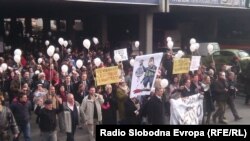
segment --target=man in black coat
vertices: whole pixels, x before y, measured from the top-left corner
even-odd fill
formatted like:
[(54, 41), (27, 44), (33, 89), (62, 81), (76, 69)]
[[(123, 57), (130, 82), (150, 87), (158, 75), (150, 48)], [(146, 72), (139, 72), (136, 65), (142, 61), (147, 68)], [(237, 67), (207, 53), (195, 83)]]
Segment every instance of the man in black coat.
[(226, 102), (228, 97), (228, 84), (226, 80), (226, 76), (225, 72), (221, 71), (220, 73), (219, 71), (219, 77), (217, 81), (215, 82), (214, 86), (215, 96), (215, 100), (218, 106), (218, 108), (214, 115), (213, 116), (213, 122), (216, 123), (217, 116), (219, 119), (219, 123), (226, 124), (226, 121), (224, 119), (225, 110), (226, 106)]
[(11, 105), (10, 106), (11, 109), (15, 118), (20, 131), (17, 137), (12, 140), (15, 141), (19, 141), (20, 133), (23, 133), (24, 139), (26, 141), (31, 141), (31, 126), (30, 128), (31, 111), (32, 109), (30, 101), (28, 100), (28, 96), (22, 92), (20, 92), (17, 101), (13, 101)]
[(236, 94), (238, 90), (236, 87), (235, 74), (234, 72), (229, 72), (228, 75), (228, 83), (229, 87), (228, 94), (227, 103), (229, 107), (230, 108), (236, 122), (237, 121), (242, 119), (242, 117), (240, 117), (236, 109), (235, 105), (234, 100), (236, 96)]
[(42, 105), (42, 100), (39, 100), (37, 104), (38, 105), (36, 109), (35, 108), (35, 112), (40, 118), (39, 127), (41, 131), (41, 135), (42, 141), (57, 141), (57, 137), (56, 126), (57, 126), (56, 121), (57, 123), (56, 115), (61, 112), (63, 111), (62, 99), (58, 97), (57, 96), (57, 100), (59, 101), (59, 108), (57, 109), (53, 109), (52, 102), (52, 100), (50, 99), (45, 100), (44, 104), (44, 108), (41, 108), (43, 104)]
[(163, 88), (155, 88), (155, 93), (148, 102), (147, 105), (147, 112), (148, 120), (149, 124), (156, 125), (160, 125), (164, 124), (164, 104), (162, 98), (162, 97), (164, 90)]

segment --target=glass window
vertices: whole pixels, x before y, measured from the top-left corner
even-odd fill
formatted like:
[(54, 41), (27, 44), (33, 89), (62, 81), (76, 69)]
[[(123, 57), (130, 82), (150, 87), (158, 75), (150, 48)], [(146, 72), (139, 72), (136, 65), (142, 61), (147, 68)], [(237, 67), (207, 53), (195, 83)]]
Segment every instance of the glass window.
[(57, 27), (56, 20), (51, 20), (50, 22), (50, 26), (52, 31), (56, 31), (57, 29)]
[(60, 31), (66, 32), (66, 26), (67, 28), (66, 24), (66, 20), (60, 20)]
[(247, 57), (249, 57), (249, 54), (247, 52), (243, 51), (239, 51), (238, 54), (240, 58)]
[(221, 54), (223, 56), (235, 56), (234, 53), (227, 51), (222, 51)]
[(219, 56), (220, 54), (220, 52), (218, 51), (216, 52), (215, 53), (214, 51), (213, 56)]
[(42, 31), (43, 27), (43, 22), (42, 18), (35, 18), (37, 19), (33, 18), (31, 19), (32, 25), (32, 31)]
[(81, 20), (74, 20), (74, 22), (73, 29), (77, 31), (82, 31), (83, 29), (83, 24)]

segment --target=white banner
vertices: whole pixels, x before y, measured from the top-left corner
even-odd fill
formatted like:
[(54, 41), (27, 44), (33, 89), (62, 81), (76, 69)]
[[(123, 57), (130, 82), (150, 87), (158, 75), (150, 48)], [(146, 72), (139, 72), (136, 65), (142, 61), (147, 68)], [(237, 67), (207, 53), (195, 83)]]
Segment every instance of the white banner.
[(121, 56), (123, 62), (124, 61), (128, 60), (127, 48), (122, 49), (114, 50), (114, 55), (118, 54), (119, 55)]
[(191, 96), (175, 99), (170, 99), (170, 103), (171, 107), (170, 110), (171, 114), (170, 119), (170, 124), (173, 125), (197, 125), (202, 124), (203, 112), (203, 95), (199, 94), (196, 94)]
[(190, 71), (198, 70), (200, 66), (200, 62), (201, 56), (192, 56), (191, 61), (190, 67)]
[(135, 59), (135, 60), (134, 64), (132, 82), (131, 85), (130, 97), (134, 97), (142, 95), (149, 95), (151, 90), (154, 85), (154, 84), (156, 77), (157, 71), (160, 65), (161, 60), (163, 55), (163, 53), (155, 53), (157, 54), (153, 54), (138, 56)]

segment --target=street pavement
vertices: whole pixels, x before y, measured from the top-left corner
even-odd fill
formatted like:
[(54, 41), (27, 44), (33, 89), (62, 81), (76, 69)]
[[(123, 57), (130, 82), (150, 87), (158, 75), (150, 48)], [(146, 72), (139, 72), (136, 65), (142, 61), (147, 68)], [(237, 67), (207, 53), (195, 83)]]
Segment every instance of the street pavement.
[[(245, 105), (244, 102), (244, 96), (242, 95), (237, 97), (236, 97), (235, 101), (236, 107), (240, 116), (244, 118), (243, 119), (238, 121), (234, 121), (234, 117), (233, 117), (232, 113), (228, 107), (227, 107), (225, 115), (226, 119), (227, 119), (228, 125), (250, 125), (250, 105)], [(40, 132), (38, 126), (35, 122), (35, 118), (36, 116), (34, 113), (32, 116), (31, 129), (32, 141), (40, 141)], [(75, 141), (89, 141), (89, 137), (88, 136), (86, 127), (83, 127), (83, 129), (77, 129), (75, 136)], [(66, 141), (66, 134), (64, 133), (59, 133), (58, 131), (58, 141)], [(213, 124), (212, 120), (211, 123)], [(20, 140), (23, 141), (23, 139)]]

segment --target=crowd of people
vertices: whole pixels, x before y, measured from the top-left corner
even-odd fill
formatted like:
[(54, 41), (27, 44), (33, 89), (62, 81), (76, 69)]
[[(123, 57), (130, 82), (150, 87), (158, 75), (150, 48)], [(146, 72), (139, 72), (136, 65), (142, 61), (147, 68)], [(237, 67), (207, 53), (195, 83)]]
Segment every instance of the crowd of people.
[[(74, 141), (74, 135), (76, 130), (83, 127), (87, 128), (91, 140), (95, 140), (95, 127), (99, 124), (110, 124), (114, 125), (123, 124), (147, 124), (151, 125), (164, 124), (168, 124), (168, 117), (171, 116), (169, 99), (174, 98), (185, 97), (200, 93), (204, 95), (204, 119), (202, 124), (208, 124), (217, 123), (226, 124), (225, 110), (227, 103), (230, 108), (236, 121), (242, 119), (235, 106), (234, 100), (238, 90), (237, 85), (236, 77), (239, 73), (238, 63), (232, 62), (232, 69), (227, 69), (226, 64), (222, 66), (220, 70), (215, 69), (215, 62), (211, 62), (210, 66), (201, 65), (199, 70), (184, 74), (173, 75), (173, 52), (170, 51), (165, 53), (158, 71), (155, 83), (155, 89), (150, 95), (130, 98), (129, 94), (131, 82), (133, 75), (133, 67), (126, 62), (115, 62), (112, 57), (112, 53), (99, 50), (73, 50), (69, 52), (62, 47), (62, 50), (55, 50), (60, 54), (60, 58), (57, 62), (51, 57), (47, 56), (45, 52), (40, 52), (38, 57), (23, 50), (20, 65), (15, 62), (12, 55), (6, 55), (0, 58), (0, 65), (6, 63), (9, 68), (5, 71), (1, 71), (0, 128), (0, 140), (7, 141), (9, 137), (6, 134), (7, 130), (12, 129), (15, 141), (18, 141), (21, 133), (26, 141), (31, 141), (31, 128), (30, 124), (31, 116), (36, 116), (36, 122), (41, 132), (41, 141), (57, 141), (57, 130), (67, 135), (67, 141)], [(118, 65), (121, 72), (121, 79), (119, 83), (112, 84), (108, 84), (104, 86), (95, 86), (95, 68), (115, 66)], [(170, 83), (167, 88), (161, 87), (159, 80), (166, 78)], [(102, 61), (101, 66), (95, 66), (93, 59), (99, 57)], [(75, 65), (78, 59), (83, 60), (83, 66), (79, 68)], [(68, 70), (66, 73), (61, 70), (61, 65), (68, 65)], [(42, 62), (37, 62), (37, 58), (42, 58)], [(10, 103), (5, 106), (4, 103)]]

